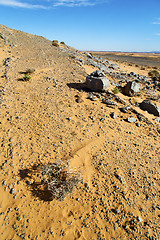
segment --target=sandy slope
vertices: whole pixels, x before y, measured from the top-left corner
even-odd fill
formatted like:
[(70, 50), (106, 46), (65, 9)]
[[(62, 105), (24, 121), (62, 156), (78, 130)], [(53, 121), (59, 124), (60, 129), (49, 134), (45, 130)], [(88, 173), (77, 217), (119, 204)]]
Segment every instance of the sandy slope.
[[(87, 99), (87, 92), (76, 90), (74, 83), (81, 83), (85, 81), (86, 75), (94, 70), (91, 66), (81, 66), (65, 52), (61, 51), (57, 48), (52, 46), (50, 41), (1, 26), (1, 30), (11, 39), (11, 45), (1, 43), (0, 54), (0, 62), (1, 76), (7, 71), (8, 78), (1, 77), (1, 134), (0, 138), (1, 144), (0, 166), (1, 166), (0, 183), (0, 239), (12, 240), (25, 239), (63, 239), (67, 240), (78, 239), (159, 239), (159, 220), (160, 214), (159, 191), (159, 156), (160, 150), (158, 125), (152, 120), (156, 117), (145, 113), (139, 127), (134, 123), (129, 123), (124, 120), (129, 116), (138, 117), (134, 111), (124, 114), (117, 108), (124, 105), (118, 102), (118, 107), (114, 109), (106, 107), (99, 98), (95, 103)], [(64, 163), (68, 161), (71, 169), (75, 169), (81, 176), (81, 181), (71, 194), (62, 201), (55, 200), (49, 201), (38, 191), (27, 185), (26, 181), (36, 182), (40, 179), (35, 170), (28, 176), (27, 172), (35, 164), (44, 164), (56, 161), (61, 158)], [(29, 82), (21, 81), (23, 75), (22, 72), (31, 67), (37, 69)], [(3, 62), (8, 57), (12, 58), (9, 68), (4, 66)], [(118, 117), (114, 120), (110, 116), (111, 112), (115, 112)], [(119, 93), (120, 97), (129, 103), (129, 98)], [(76, 94), (83, 100), (80, 104), (76, 102)]]

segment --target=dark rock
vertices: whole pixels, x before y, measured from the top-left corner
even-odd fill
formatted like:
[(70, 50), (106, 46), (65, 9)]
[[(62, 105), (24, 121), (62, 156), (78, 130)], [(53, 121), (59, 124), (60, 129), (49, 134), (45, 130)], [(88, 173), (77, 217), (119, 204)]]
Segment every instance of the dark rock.
[(105, 75), (102, 71), (98, 71), (98, 70), (94, 72), (87, 76), (86, 80), (86, 84), (87, 88), (88, 88), (93, 91), (104, 91), (108, 88), (110, 87), (110, 83), (108, 79), (107, 79)]
[(159, 122), (159, 118), (155, 118), (154, 121)]
[(128, 95), (126, 96), (131, 96), (131, 97), (136, 95), (139, 91), (140, 87), (139, 89), (139, 84), (134, 81), (131, 82), (131, 81), (127, 83), (126, 86), (124, 86), (123, 90), (124, 94)]
[(128, 111), (130, 108), (130, 106), (126, 106), (126, 107), (119, 108), (121, 112), (126, 113), (128, 113)]
[(15, 194), (15, 189), (13, 188), (10, 189), (10, 194)]
[(92, 59), (93, 57), (91, 54), (86, 52), (85, 55), (86, 53), (87, 57)]
[(82, 63), (83, 64), (85, 64), (85, 61), (80, 58), (77, 57), (74, 59)]
[(134, 72), (130, 72), (131, 77), (132, 76), (136, 76), (136, 73)]
[(6, 185), (6, 181), (4, 179), (2, 183), (3, 186)]
[(123, 177), (116, 173), (115, 172), (115, 176), (123, 185), (125, 182), (124, 180)]
[(139, 105), (141, 109), (148, 112), (149, 113), (159, 117), (160, 115), (160, 109), (157, 105), (153, 104), (150, 100), (145, 100), (141, 103), (139, 104), (141, 105)]
[(121, 212), (116, 208), (111, 210), (116, 214), (119, 214)]
[(111, 69), (116, 70), (121, 68), (116, 64), (113, 64), (113, 63), (108, 67)]
[(7, 66), (9, 66), (10, 61), (11, 63), (12, 58), (6, 58), (4, 61), (4, 65)]
[(109, 100), (106, 98), (101, 101), (106, 104), (108, 106), (117, 106), (119, 104), (117, 102)]
[(118, 118), (117, 117), (117, 115), (113, 112), (109, 115), (114, 119)]
[(33, 183), (30, 181), (26, 181), (27, 186), (28, 185), (32, 185)]

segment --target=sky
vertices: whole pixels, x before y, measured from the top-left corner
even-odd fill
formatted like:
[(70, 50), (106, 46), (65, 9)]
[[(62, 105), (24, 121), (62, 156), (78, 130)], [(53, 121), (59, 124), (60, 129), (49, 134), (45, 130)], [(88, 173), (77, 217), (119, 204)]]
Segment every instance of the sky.
[(0, 0), (0, 24), (5, 25), (8, 27), (29, 33), (45, 37), (50, 40), (64, 41), (68, 45), (77, 48), (78, 50), (113, 51), (124, 51), (128, 52), (133, 51), (145, 52), (152, 51), (160, 51), (160, 0)]

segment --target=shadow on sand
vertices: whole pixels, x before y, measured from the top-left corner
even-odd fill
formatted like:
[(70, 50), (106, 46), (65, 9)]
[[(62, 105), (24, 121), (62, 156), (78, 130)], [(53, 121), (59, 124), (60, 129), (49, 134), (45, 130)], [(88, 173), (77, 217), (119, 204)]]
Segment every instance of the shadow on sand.
[(39, 199), (44, 201), (48, 201), (48, 202), (53, 200), (53, 198), (51, 194), (47, 189), (43, 181), (40, 180), (39, 175), (41, 164), (37, 165), (33, 165), (30, 169), (28, 168), (21, 170), (19, 170), (19, 175), (21, 179), (21, 180), (25, 180), (25, 182), (28, 188), (31, 192), (34, 197), (38, 197)]
[(81, 91), (90, 92), (90, 90), (86, 87), (86, 83), (69, 83), (66, 85), (70, 88), (77, 89), (75, 90)]

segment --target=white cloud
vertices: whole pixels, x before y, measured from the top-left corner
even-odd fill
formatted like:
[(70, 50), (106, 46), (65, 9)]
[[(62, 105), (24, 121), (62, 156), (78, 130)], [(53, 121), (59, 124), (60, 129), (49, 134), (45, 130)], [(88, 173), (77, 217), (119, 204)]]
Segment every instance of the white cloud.
[(156, 36), (160, 36), (160, 33), (157, 33)]
[(27, 3), (22, 3), (16, 0), (0, 0), (0, 5), (8, 6), (12, 7), (16, 7), (25, 8), (31, 9), (35, 8), (33, 9), (37, 8), (46, 9), (48, 8), (42, 5), (35, 5)]
[(160, 24), (160, 18), (157, 18), (157, 21), (156, 21), (151, 24)]
[(25, 0), (25, 3), (20, 0), (0, 0), (0, 5), (2, 5), (12, 7), (16, 7), (32, 9), (40, 8), (43, 9), (49, 9), (55, 7), (65, 6), (66, 7), (82, 7), (93, 6), (101, 3), (105, 3), (111, 0), (39, 0), (38, 3), (39, 1), (43, 2), (43, 5), (30, 4), (31, 0)]
[(53, 6), (63, 6), (72, 7), (87, 6), (93, 6), (97, 4), (97, 1), (83, 0), (56, 0), (53, 4)]
[(109, 2), (111, 0), (48, 0), (46, 1), (51, 2), (53, 7), (63, 6), (68, 7), (81, 7), (94, 6), (98, 4), (105, 3)]

